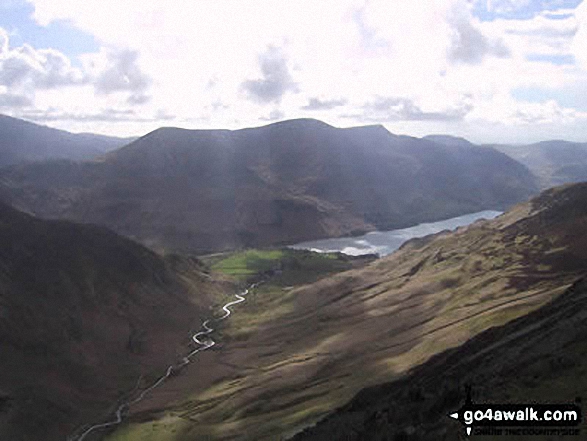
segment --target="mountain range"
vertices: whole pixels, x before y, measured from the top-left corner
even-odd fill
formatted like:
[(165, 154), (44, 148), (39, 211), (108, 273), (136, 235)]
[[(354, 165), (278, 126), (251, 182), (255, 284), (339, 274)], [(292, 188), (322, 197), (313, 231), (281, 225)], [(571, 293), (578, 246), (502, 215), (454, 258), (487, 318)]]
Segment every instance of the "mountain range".
[(97, 223), (158, 250), (203, 253), (246, 247), (274, 246), (321, 238), (357, 234), (377, 229), (392, 229), (488, 209), (504, 209), (537, 193), (536, 181), (527, 168), (495, 149), (470, 145), (449, 146), (423, 139), (393, 135), (380, 125), (340, 129), (315, 120), (300, 119), (272, 124), (263, 127), (233, 131), (160, 128), (97, 160), (78, 163), (70, 161), (17, 165), (0, 171), (0, 198), (22, 210), (43, 217)]
[[(422, 138), (394, 135), (380, 125), (339, 129), (316, 120), (300, 119), (235, 131), (162, 128), (134, 140), (75, 135), (2, 116), (0, 126), (0, 286), (0, 439), (61, 441), (91, 424), (112, 420), (118, 404), (148, 388), (172, 364), (193, 349), (190, 337), (231, 294), (258, 280), (265, 282), (251, 290), (235, 315), (217, 325), (212, 337), (217, 344), (128, 408), (128, 418), (119, 426), (93, 432), (85, 441), (271, 440), (292, 437), (298, 440), (447, 440), (462, 437), (462, 427), (445, 415), (461, 406), (464, 384), (473, 384), (479, 401), (571, 400), (587, 390), (583, 381), (587, 263), (587, 182), (549, 188), (556, 183), (583, 181), (584, 144), (550, 141), (528, 146), (482, 146), (448, 135), (433, 135)], [(507, 211), (495, 219), (409, 241), (394, 253), (381, 259), (278, 249), (284, 245), (306, 240), (397, 228), (488, 209)]]
[[(486, 145), (506, 154), (527, 167), (537, 178), (540, 188), (544, 189), (568, 183), (587, 181), (587, 143), (582, 143), (559, 140), (550, 140), (527, 145), (498, 144)], [(446, 135), (431, 135), (423, 138), (450, 146), (472, 146), (473, 144), (463, 138)]]

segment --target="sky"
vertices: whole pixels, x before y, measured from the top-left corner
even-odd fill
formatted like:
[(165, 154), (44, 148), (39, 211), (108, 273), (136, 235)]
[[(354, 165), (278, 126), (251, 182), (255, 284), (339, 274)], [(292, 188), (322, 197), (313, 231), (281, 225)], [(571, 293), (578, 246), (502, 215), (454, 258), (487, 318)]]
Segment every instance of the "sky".
[(204, 129), (253, 127), (292, 118), (316, 118), (338, 127), (381, 124), (393, 133), (420, 136), (437, 133), (461, 136), (478, 143), (527, 143), (548, 139), (587, 140), (587, 1), (573, 0), (176, 0), (169, 2), (149, 0), (0, 0), (0, 113), (75, 132), (90, 132), (121, 136), (139, 136), (162, 126)]

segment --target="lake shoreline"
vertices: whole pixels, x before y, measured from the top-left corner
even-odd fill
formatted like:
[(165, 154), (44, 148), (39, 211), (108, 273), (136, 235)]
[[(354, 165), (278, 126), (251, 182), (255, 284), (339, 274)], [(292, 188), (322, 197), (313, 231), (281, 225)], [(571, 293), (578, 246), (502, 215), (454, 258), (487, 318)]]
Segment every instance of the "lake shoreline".
[(452, 230), (469, 225), (480, 219), (492, 219), (500, 215), (502, 211), (486, 210), (439, 221), (419, 224), (411, 227), (386, 231), (374, 231), (361, 235), (301, 242), (287, 247), (293, 249), (304, 249), (321, 253), (338, 252), (353, 256), (357, 256), (369, 254), (376, 254), (383, 257), (397, 250), (402, 244), (411, 239), (423, 237), (432, 234), (447, 230)]

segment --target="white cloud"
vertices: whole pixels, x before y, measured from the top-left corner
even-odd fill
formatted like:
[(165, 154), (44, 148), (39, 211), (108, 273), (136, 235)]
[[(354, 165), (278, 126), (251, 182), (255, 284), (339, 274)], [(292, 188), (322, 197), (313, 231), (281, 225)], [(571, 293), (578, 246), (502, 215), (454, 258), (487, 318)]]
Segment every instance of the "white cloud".
[[(43, 25), (63, 19), (93, 36), (104, 48), (97, 54), (87, 54), (81, 58), (88, 84), (77, 88), (63, 87), (63, 95), (82, 113), (89, 114), (89, 106), (102, 109), (129, 109), (136, 105), (156, 116), (159, 108), (194, 127), (233, 128), (256, 124), (261, 119), (319, 115), (332, 124), (349, 125), (366, 119), (387, 121), (390, 128), (403, 130), (400, 121), (420, 130), (464, 130), (467, 124), (498, 124), (511, 139), (521, 134), (519, 127), (523, 120), (554, 121), (566, 114), (565, 124), (582, 116), (557, 110), (546, 100), (535, 108), (511, 99), (511, 90), (527, 86), (559, 88), (585, 77), (584, 64), (579, 67), (527, 61), (529, 56), (575, 56), (580, 63), (586, 63), (586, 5), (581, 5), (572, 18), (553, 20), (543, 13), (528, 20), (496, 20), (483, 23), (471, 15), (471, 0), (300, 0), (285, 2), (275, 0), (215, 1), (178, 0), (168, 5), (156, 0), (26, 0), (35, 6), (34, 18)], [(488, 6), (496, 12), (518, 11), (528, 6), (528, 0), (495, 0)], [(58, 104), (52, 90), (37, 91), (37, 101), (45, 108)], [(389, 107), (383, 110), (372, 107), (384, 100)], [(279, 106), (268, 115), (267, 105)], [(343, 116), (356, 115), (355, 120)]]
[(1, 48), (0, 55), (0, 85), (6, 87), (11, 91), (33, 93), (37, 89), (50, 89), (63, 86), (84, 83), (83, 73), (78, 69), (72, 67), (69, 59), (59, 51), (52, 49), (44, 49), (38, 50), (27, 44), (14, 48), (9, 48), (9, 40), (6, 32), (0, 29), (0, 44)]
[(575, 57), (580, 62), (583, 69), (587, 69), (587, 2), (583, 1), (577, 8), (575, 14), (577, 22), (578, 30), (573, 39), (571, 46), (571, 50)]
[(86, 73), (93, 83), (96, 94), (101, 95), (109, 95), (114, 93), (125, 92), (130, 93), (126, 101), (129, 105), (140, 105), (144, 104), (150, 100), (147, 91), (151, 84), (151, 78), (144, 73), (138, 63), (139, 55), (136, 50), (122, 49), (124, 50), (102, 50), (100, 53), (88, 55), (84, 57), (84, 64), (86, 69)]
[(129, 50), (123, 50), (118, 52), (108, 54), (107, 59), (107, 65), (97, 76), (94, 85), (97, 92), (101, 94), (108, 94), (119, 91), (141, 92), (147, 89), (150, 81), (141, 71), (136, 64), (138, 52)]
[(428, 111), (422, 108), (416, 103), (409, 99), (400, 97), (376, 97), (375, 100), (362, 104), (361, 113), (345, 115), (348, 117), (367, 122), (411, 121), (455, 121), (462, 120), (472, 109), (471, 104), (464, 102), (457, 106)]
[(4, 29), (0, 28), (0, 54), (6, 53), (8, 50), (9, 46), (9, 38), (8, 34)]
[(543, 124), (553, 125), (558, 124), (567, 124), (577, 122), (583, 124), (587, 118), (587, 113), (560, 106), (556, 101), (550, 100), (539, 103), (517, 102), (510, 97), (503, 96), (494, 99), (486, 104), (478, 105), (471, 114), (471, 118), (478, 121), (486, 121), (490, 123), (504, 123), (520, 127), (525, 127)]
[(273, 102), (279, 103), (286, 92), (296, 92), (298, 88), (292, 77), (287, 64), (287, 60), (278, 48), (271, 46), (259, 57), (259, 62), (262, 74), (262, 78), (251, 80), (246, 80), (240, 85), (252, 100), (265, 104)]
[(483, 61), (485, 57), (492, 56), (501, 58), (505, 58), (511, 55), (510, 51), (503, 42), (497, 38), (493, 40), (484, 35), (479, 29), (472, 24), (472, 19), (461, 11), (453, 12), (454, 15), (450, 18), (452, 27), (451, 41), (448, 48), (448, 57), (451, 62), (459, 62), (473, 64), (479, 64)]
[(315, 111), (322, 110), (329, 110), (344, 106), (348, 103), (347, 99), (343, 98), (326, 99), (322, 99), (318, 97), (310, 97), (307, 104), (301, 107), (305, 110), (311, 110)]
[[(12, 109), (18, 111), (22, 108), (36, 104), (40, 108), (66, 105), (91, 108), (107, 106), (111, 107), (123, 103), (130, 105), (142, 105), (149, 101), (148, 90), (151, 81), (141, 70), (138, 64), (136, 51), (128, 50), (103, 50), (95, 54), (87, 54), (81, 57), (83, 68), (73, 67), (70, 59), (56, 49), (37, 49), (28, 44), (17, 47), (11, 47), (7, 32), (0, 27), (0, 104), (4, 111)], [(116, 96), (105, 102), (99, 97), (112, 95), (125, 92), (125, 97)], [(65, 120), (66, 118), (53, 118), (49, 120)], [(93, 95), (88, 93), (91, 87), (94, 91)], [(61, 112), (65, 115), (71, 115), (71, 112)]]
[(32, 101), (30, 97), (23, 95), (8, 93), (4, 92), (4, 93), (0, 92), (0, 108), (20, 108), (30, 106), (32, 105)]

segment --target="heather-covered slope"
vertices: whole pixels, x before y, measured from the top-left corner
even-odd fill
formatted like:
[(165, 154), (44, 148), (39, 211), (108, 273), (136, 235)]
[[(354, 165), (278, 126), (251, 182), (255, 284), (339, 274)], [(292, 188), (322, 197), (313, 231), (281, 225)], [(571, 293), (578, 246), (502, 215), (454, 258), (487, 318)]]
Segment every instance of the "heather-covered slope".
[(164, 259), (149, 250), (102, 227), (77, 225), (69, 222), (39, 220), (1, 204), (0, 215), (0, 440), (62, 440), (78, 426), (102, 418), (122, 392), (130, 391), (135, 385), (143, 386), (188, 348), (190, 328), (198, 327), (209, 306), (220, 293), (219, 287), (211, 283), (197, 260), (170, 256)]
[(393, 135), (380, 126), (339, 129), (315, 120), (292, 120), (257, 128), (234, 131), (220, 130), (187, 130), (168, 128), (159, 129), (108, 155), (103, 161), (83, 164), (59, 163), (14, 167), (0, 174), (0, 197), (18, 207), (45, 217), (100, 223), (156, 249), (169, 249), (201, 253), (238, 247), (276, 245), (379, 229), (391, 229), (487, 209), (503, 209), (530, 196), (536, 189), (533, 177), (525, 167), (494, 149), (475, 146), (446, 146), (426, 140)]

